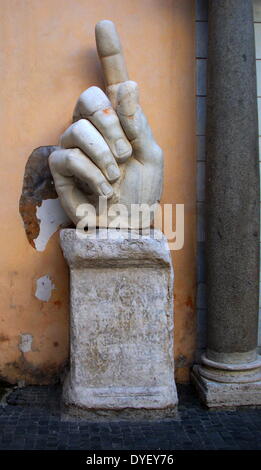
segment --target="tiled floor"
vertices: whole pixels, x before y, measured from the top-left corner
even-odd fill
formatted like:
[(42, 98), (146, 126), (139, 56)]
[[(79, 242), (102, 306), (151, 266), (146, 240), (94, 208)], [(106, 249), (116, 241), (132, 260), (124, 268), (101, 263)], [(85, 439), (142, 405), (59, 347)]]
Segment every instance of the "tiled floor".
[(33, 386), (13, 390), (6, 399), (6, 404), (0, 405), (0, 449), (39, 449), (120, 450), (126, 449), (131, 450), (188, 450), (229, 449), (233, 450), (246, 449), (261, 449), (261, 410), (249, 408), (234, 410), (209, 411), (201, 406), (191, 386), (178, 386), (179, 398), (179, 412), (177, 418), (164, 421), (150, 422), (105, 422), (65, 421), (61, 419), (60, 403), (61, 387)]

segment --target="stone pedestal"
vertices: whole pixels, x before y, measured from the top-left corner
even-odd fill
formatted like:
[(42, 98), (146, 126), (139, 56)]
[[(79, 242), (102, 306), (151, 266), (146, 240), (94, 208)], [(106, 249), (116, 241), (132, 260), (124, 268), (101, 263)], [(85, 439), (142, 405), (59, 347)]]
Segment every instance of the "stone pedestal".
[(132, 415), (142, 417), (147, 412), (154, 416), (171, 416), (177, 404), (177, 396), (174, 378), (173, 331), (173, 273), (170, 254), (165, 236), (160, 240), (142, 236), (135, 239), (130, 239), (130, 233), (113, 230), (101, 230), (82, 239), (77, 237), (76, 229), (61, 230), (61, 246), (70, 269), (71, 322), (70, 331), (70, 370), (63, 387), (63, 402), (71, 413), (78, 415), (84, 413), (88, 416), (119, 414), (123, 417)]

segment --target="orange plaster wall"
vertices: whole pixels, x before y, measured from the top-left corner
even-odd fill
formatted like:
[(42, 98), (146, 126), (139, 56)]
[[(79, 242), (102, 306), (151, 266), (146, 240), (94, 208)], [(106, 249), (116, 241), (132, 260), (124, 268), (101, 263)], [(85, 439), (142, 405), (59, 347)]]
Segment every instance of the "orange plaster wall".
[[(139, 83), (142, 103), (158, 141), (165, 151), (165, 173), (163, 203), (185, 203), (185, 244), (182, 250), (173, 252), (175, 275), (175, 342), (176, 376), (179, 382), (188, 381), (188, 373), (195, 349), (195, 170), (194, 31), (194, 0), (68, 0), (1, 0), (0, 38), (1, 88), (0, 92), (1, 108), (1, 219), (0, 242), (1, 249), (0, 282), (0, 377), (14, 383), (22, 379), (29, 383), (47, 383), (58, 373), (68, 357), (68, 272), (58, 244), (58, 233), (53, 235), (44, 252), (37, 252), (27, 241), (18, 207), (26, 161), (32, 150), (43, 145), (57, 144), (58, 137), (70, 123), (74, 104), (82, 91), (92, 85), (103, 86), (101, 74), (95, 49), (94, 24), (104, 18), (114, 20), (121, 36), (130, 77)], [(55, 286), (48, 303), (35, 298), (36, 280), (48, 274)], [(33, 336), (31, 351), (21, 353), (19, 346), (21, 333)]]

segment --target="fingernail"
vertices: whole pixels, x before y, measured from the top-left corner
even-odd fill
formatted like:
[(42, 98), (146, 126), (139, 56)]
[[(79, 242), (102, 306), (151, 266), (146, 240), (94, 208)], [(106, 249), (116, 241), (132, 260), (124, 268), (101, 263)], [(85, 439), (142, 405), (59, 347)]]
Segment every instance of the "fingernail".
[(128, 144), (122, 137), (115, 142), (115, 148), (117, 153), (119, 157), (124, 156), (126, 156), (127, 152), (129, 155), (127, 156), (130, 156), (132, 151), (130, 144)]
[(118, 167), (114, 164), (110, 164), (107, 168), (107, 174), (110, 180), (116, 180), (120, 175), (120, 171)]
[(107, 196), (112, 193), (112, 188), (107, 182), (103, 182), (100, 186), (101, 189), (104, 195)]

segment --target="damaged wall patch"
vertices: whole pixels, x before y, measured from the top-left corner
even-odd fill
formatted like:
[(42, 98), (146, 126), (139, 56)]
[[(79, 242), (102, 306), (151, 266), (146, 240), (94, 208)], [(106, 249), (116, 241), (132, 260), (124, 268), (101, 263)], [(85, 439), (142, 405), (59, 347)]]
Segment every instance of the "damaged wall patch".
[(25, 333), (20, 335), (20, 340), (19, 347), (20, 351), (24, 353), (28, 352), (32, 350), (32, 346), (33, 336), (30, 334)]
[(52, 294), (52, 290), (55, 289), (55, 286), (52, 282), (52, 281), (48, 275), (46, 275), (36, 280), (36, 290), (35, 295), (39, 300), (47, 302), (50, 300)]

